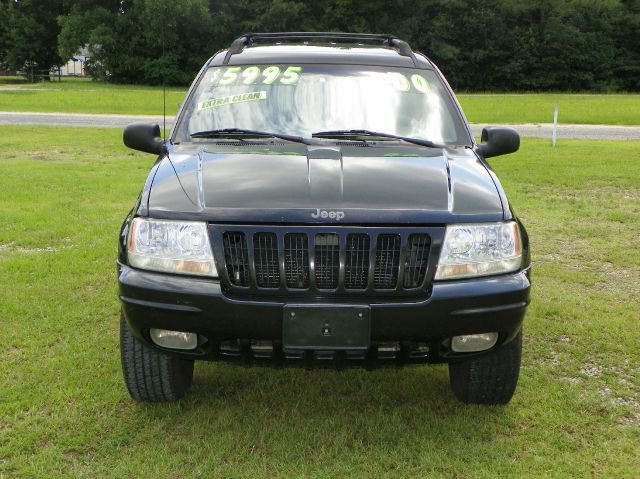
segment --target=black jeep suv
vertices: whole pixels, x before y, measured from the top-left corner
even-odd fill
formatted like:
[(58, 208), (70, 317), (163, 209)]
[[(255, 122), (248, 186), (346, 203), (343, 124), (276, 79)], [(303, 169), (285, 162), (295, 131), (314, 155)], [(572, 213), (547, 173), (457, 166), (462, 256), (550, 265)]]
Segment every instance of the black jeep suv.
[(139, 401), (169, 401), (181, 398), (192, 382), (194, 360), (228, 360), (252, 364), (346, 367), (448, 362), (452, 390), (460, 400), (472, 403), (507, 403), (514, 393), (520, 368), (523, 317), (529, 301), (530, 265), (527, 235), (485, 159), (518, 150), (519, 136), (507, 127), (486, 128), (478, 145), (455, 97), (439, 70), (430, 60), (393, 36), (333, 33), (246, 34), (207, 61), (190, 88), (167, 141), (161, 139), (158, 125), (133, 124), (124, 130), (124, 143), (129, 147), (158, 155), (136, 204), (123, 223), (119, 244), (118, 277), (121, 303), (121, 353), (125, 382), (132, 397)]

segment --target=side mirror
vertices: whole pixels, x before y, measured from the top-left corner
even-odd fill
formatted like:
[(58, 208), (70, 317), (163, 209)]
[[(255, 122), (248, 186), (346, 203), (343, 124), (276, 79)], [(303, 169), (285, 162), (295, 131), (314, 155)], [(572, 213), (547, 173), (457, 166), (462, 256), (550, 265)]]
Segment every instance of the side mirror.
[(160, 155), (164, 151), (165, 145), (161, 137), (159, 124), (153, 124), (134, 123), (125, 127), (123, 134), (123, 142), (127, 147), (144, 152)]
[(516, 130), (512, 128), (503, 126), (494, 126), (492, 127), (486, 127), (482, 130), (481, 139), (481, 143), (478, 147), (478, 151), (486, 158), (512, 153), (518, 151), (520, 144), (520, 137)]

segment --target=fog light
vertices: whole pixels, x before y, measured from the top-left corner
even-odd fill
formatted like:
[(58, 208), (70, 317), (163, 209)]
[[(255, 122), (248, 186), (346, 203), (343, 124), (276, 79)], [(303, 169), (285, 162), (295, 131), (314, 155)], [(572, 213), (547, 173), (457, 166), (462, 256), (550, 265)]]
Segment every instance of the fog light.
[(170, 330), (152, 328), (150, 331), (150, 336), (152, 341), (159, 346), (167, 348), (185, 350), (194, 350), (197, 346), (197, 334), (189, 332), (174, 331)]
[(451, 346), (452, 351), (457, 352), (473, 352), (482, 351), (491, 348), (496, 344), (498, 337), (498, 332), (493, 332), (491, 333), (486, 333), (456, 336), (452, 337)]

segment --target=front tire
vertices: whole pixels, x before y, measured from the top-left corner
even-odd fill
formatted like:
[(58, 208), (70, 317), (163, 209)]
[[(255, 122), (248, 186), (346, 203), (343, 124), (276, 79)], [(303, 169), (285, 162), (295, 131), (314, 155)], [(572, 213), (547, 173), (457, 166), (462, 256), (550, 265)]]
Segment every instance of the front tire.
[(130, 394), (133, 399), (140, 402), (167, 402), (176, 401), (185, 395), (192, 382), (194, 365), (194, 360), (186, 360), (174, 357), (152, 348), (137, 339), (130, 331), (122, 314), (121, 313), (120, 324), (120, 343), (122, 367), (125, 383)]
[(515, 338), (506, 345), (495, 351), (482, 356), (457, 363), (449, 363), (449, 374), (451, 387), (456, 397), (462, 402), (472, 404), (505, 404), (510, 401), (515, 391), (518, 380), (521, 362), (522, 340), (522, 329)]

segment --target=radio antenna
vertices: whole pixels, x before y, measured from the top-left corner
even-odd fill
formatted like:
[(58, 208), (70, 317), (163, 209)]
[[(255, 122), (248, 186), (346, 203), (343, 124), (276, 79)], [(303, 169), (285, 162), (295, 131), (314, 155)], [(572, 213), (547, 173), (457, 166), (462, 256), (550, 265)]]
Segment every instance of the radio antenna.
[[(166, 143), (166, 93), (165, 70), (166, 66), (165, 61), (165, 36), (164, 32), (161, 32), (162, 42), (162, 75), (163, 101), (163, 138)], [(163, 12), (163, 28), (165, 25), (166, 11)], [(166, 10), (166, 5), (164, 9)]]

